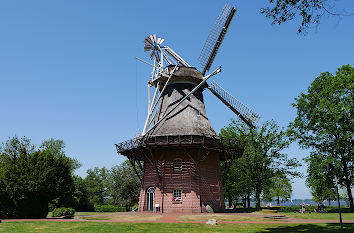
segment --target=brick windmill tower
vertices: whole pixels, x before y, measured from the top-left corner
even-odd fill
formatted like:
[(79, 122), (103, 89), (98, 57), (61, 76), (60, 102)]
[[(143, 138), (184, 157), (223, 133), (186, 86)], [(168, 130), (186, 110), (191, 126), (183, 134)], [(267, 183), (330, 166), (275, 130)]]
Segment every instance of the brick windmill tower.
[[(202, 72), (191, 66), (169, 47), (162, 44), (164, 39), (159, 38), (154, 34), (145, 38), (145, 51), (149, 51), (153, 64), (143, 61), (153, 67), (152, 78), (148, 82), (148, 113), (142, 135), (122, 143), (116, 144), (117, 151), (128, 158), (136, 171), (138, 165), (144, 174), (139, 178), (141, 182), (141, 187), (139, 203), (139, 212), (186, 213), (201, 213), (210, 208), (217, 212), (224, 211), (224, 200), (222, 188), (222, 175), (220, 169), (220, 161), (224, 161), (227, 169), (232, 160), (243, 154), (243, 149), (236, 141), (230, 142), (217, 136), (210, 123), (206, 114), (202, 91), (208, 89), (248, 125), (253, 128), (260, 116), (228, 93), (213, 80), (209, 85), (206, 81), (211, 77), (221, 71), (221, 66), (208, 75), (204, 74), (209, 70), (234, 15), (236, 10), (233, 6), (225, 5), (205, 43), (199, 59), (203, 67)], [(151, 89), (155, 90), (151, 97)]]

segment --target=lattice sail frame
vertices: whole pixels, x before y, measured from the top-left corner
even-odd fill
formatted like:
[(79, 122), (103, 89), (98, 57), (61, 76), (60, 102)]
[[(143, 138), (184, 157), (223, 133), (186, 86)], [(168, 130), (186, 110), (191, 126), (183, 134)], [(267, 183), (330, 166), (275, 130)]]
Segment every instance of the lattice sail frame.
[(223, 88), (219, 85), (213, 80), (210, 84), (209, 83), (208, 89), (222, 101), (251, 128), (255, 128), (255, 126), (258, 122), (261, 116), (253, 110), (234, 97)]
[(198, 59), (202, 67), (202, 72), (203, 76), (207, 71), (209, 71), (212, 64), (220, 46), (224, 38), (230, 24), (237, 9), (230, 5), (226, 4), (225, 5), (214, 24), (203, 46), (202, 50)]
[[(175, 52), (171, 48), (167, 46), (163, 46), (164, 39), (160, 38), (155, 34), (152, 34), (144, 39), (144, 51), (150, 51), (150, 57), (153, 61), (153, 67), (151, 79), (148, 83), (148, 112), (144, 127), (142, 134), (144, 136), (148, 132), (149, 128), (154, 127), (154, 122), (156, 115), (156, 108), (162, 96), (162, 94), (169, 83), (169, 81), (173, 74), (178, 68), (180, 66), (190, 67), (190, 65), (185, 61)], [(163, 76), (169, 76), (168, 81), (163, 85), (165, 86), (160, 87), (161, 84), (160, 79)], [(169, 73), (167, 68), (163, 64), (170, 65), (174, 65), (175, 67), (171, 73)], [(151, 89), (155, 88), (154, 93), (152, 98), (151, 96)], [(161, 87), (162, 89), (160, 92)]]

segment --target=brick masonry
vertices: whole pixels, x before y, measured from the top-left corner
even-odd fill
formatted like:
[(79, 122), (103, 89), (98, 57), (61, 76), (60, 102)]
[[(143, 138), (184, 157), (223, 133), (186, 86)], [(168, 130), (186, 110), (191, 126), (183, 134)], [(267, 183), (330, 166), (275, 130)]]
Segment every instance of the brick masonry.
[[(142, 188), (140, 194), (139, 207), (139, 211), (143, 212), (147, 211), (147, 190), (151, 187), (155, 187), (154, 205), (159, 204), (161, 213), (198, 213), (205, 212), (207, 205), (211, 206), (216, 212), (224, 211), (224, 200), (221, 181), (219, 153), (199, 148), (177, 147), (179, 148), (167, 148), (153, 151), (145, 158), (142, 184)], [(176, 188), (182, 190), (182, 201), (173, 201), (173, 192)], [(175, 159), (182, 159), (182, 167), (181, 171), (175, 171), (173, 167), (173, 163)], [(156, 212), (156, 207), (153, 211)]]

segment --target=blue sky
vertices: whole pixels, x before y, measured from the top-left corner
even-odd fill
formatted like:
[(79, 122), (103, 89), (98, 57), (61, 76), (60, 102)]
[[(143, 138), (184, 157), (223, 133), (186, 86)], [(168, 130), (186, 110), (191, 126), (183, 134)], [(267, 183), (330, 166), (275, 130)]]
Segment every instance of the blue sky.
[[(197, 60), (203, 44), (214, 21), (224, 5), (224, 1), (87, 1), (37, 1), (0, 1), (0, 143), (15, 135), (29, 137), (36, 145), (49, 138), (65, 140), (67, 155), (78, 159), (83, 165), (76, 173), (85, 177), (85, 170), (96, 166), (109, 168), (122, 162), (125, 158), (116, 154), (114, 144), (132, 138), (138, 130), (142, 130), (147, 108), (147, 92), (146, 83), (151, 72), (150, 67), (135, 60), (135, 56), (148, 60), (147, 54), (143, 52), (143, 39), (154, 32), (190, 64), (199, 68)], [(312, 28), (306, 36), (296, 34), (298, 21), (272, 27), (271, 21), (258, 12), (268, 1), (240, 1), (232, 1), (238, 10), (212, 67), (223, 66), (223, 71), (213, 78), (233, 95), (262, 115), (261, 122), (273, 119), (284, 127), (295, 118), (296, 111), (290, 106), (294, 98), (306, 90), (313, 79), (324, 71), (334, 72), (344, 64), (354, 65), (354, 17), (340, 18), (328, 17), (316, 28)], [(206, 110), (211, 123), (217, 132), (235, 115), (209, 93), (205, 92)], [(304, 183), (304, 179), (295, 179), (293, 198), (309, 198), (310, 194)], [(290, 157), (303, 158), (308, 152), (300, 149), (294, 144), (286, 151)], [(354, 1), (340, 0), (335, 10), (341, 10), (345, 7), (348, 12), (354, 12)]]

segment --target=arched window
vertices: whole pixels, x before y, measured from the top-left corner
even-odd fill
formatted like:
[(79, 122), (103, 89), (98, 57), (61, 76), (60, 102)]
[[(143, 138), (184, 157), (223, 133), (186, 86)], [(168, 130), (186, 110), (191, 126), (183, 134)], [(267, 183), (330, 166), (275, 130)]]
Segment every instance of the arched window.
[(154, 201), (155, 189), (154, 187), (150, 187), (147, 191), (147, 197), (146, 195), (147, 205), (147, 210), (149, 211), (153, 211), (154, 205)]
[(182, 201), (182, 190), (178, 189), (177, 189), (173, 191), (173, 199), (171, 200), (176, 201)]
[(180, 159), (175, 159), (173, 163), (174, 172), (175, 171), (181, 171), (182, 169), (182, 160)]

